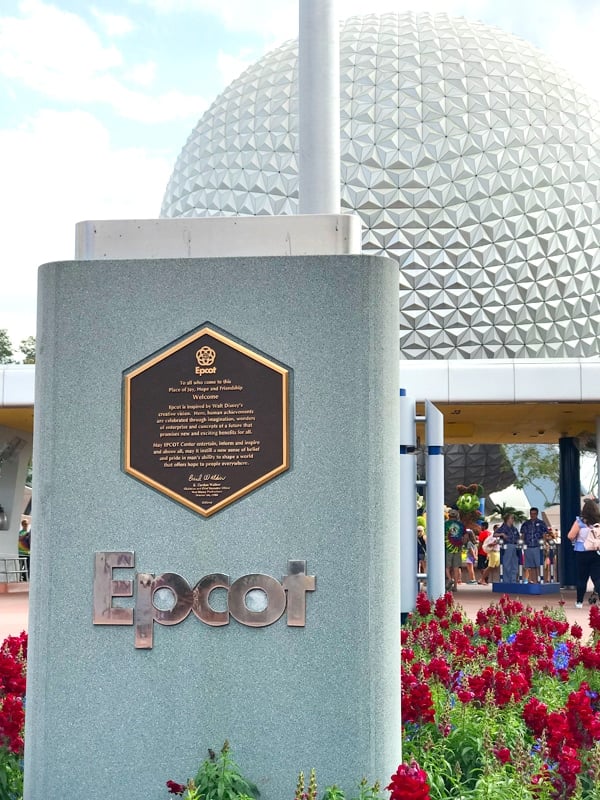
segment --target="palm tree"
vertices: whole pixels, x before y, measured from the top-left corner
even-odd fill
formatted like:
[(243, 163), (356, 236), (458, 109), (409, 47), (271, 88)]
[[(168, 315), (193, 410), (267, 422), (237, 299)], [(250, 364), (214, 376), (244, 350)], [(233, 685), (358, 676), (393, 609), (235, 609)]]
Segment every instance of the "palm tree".
[(503, 503), (502, 505), (495, 505), (493, 509), (493, 513), (498, 515), (503, 518), (508, 514), (512, 514), (516, 523), (521, 523), (526, 520), (526, 515), (520, 510), (514, 508)]

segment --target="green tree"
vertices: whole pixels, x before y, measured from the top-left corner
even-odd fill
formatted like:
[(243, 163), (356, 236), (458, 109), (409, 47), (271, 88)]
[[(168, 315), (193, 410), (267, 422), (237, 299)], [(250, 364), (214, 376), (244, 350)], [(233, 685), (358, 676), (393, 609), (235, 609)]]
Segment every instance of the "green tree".
[(26, 364), (35, 364), (36, 352), (36, 340), (34, 336), (29, 336), (29, 337), (21, 341), (19, 348), (21, 352), (24, 356), (23, 363)]
[(16, 363), (12, 357), (14, 353), (8, 333), (6, 329), (0, 329), (0, 364), (7, 364)]
[(559, 449), (557, 445), (548, 445), (525, 444), (521, 445), (511, 445), (506, 448), (507, 457), (517, 476), (514, 485), (521, 490), (527, 485), (531, 485), (540, 492), (544, 499), (547, 507), (559, 502), (559, 482), (560, 466)]
[(520, 523), (524, 521), (527, 517), (522, 511), (512, 506), (510, 506), (505, 503), (501, 504), (496, 504), (493, 508), (493, 513), (503, 518), (508, 514), (512, 514), (516, 523)]

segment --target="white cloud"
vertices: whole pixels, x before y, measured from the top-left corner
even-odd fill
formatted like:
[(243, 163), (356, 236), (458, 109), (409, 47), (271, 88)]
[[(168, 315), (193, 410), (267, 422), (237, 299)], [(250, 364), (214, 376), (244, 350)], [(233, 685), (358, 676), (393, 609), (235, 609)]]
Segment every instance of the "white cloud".
[(94, 16), (107, 34), (110, 36), (122, 36), (128, 34), (136, 28), (132, 20), (124, 16), (104, 12), (96, 8), (92, 8), (91, 11)]
[[(500, 4), (495, 0), (379, 0), (370, 0), (365, 6), (365, 0), (338, 0), (338, 13), (341, 19), (355, 15), (410, 12), (444, 13), (500, 27), (523, 38), (528, 38), (565, 69), (595, 97), (600, 93), (596, 87), (600, 74), (600, 49), (597, 44), (598, 32), (600, 28), (600, 7), (598, 2), (583, 3), (570, 0), (507, 0)], [(266, 49), (298, 35), (298, 0), (184, 0), (145, 0), (146, 4), (163, 13), (187, 11), (209, 14), (220, 20), (226, 30), (260, 35)], [(231, 62), (232, 72), (236, 57), (231, 55)], [(228, 69), (224, 59), (223, 68)]]
[(298, 0), (145, 0), (148, 5), (163, 14), (186, 11), (194, 11), (211, 15), (221, 21), (228, 31), (246, 31), (261, 35), (265, 41), (278, 42), (298, 36)]
[(576, 11), (568, 6), (561, 5), (553, 18), (553, 25), (546, 28), (544, 32), (544, 49), (550, 57), (578, 80), (585, 89), (596, 99), (600, 99), (599, 81), (600, 77), (600, 51), (598, 47), (598, 33), (600, 29), (600, 7), (596, 5), (590, 9)]
[[(208, 105), (206, 99), (198, 95), (187, 95), (175, 89), (158, 95), (145, 93), (130, 89), (112, 75), (97, 75), (83, 82), (74, 77), (70, 87), (63, 87), (60, 99), (85, 104), (82, 96), (86, 95), (87, 104), (100, 103), (109, 106), (122, 118), (147, 124), (186, 119), (195, 121)], [(49, 88), (48, 96), (56, 96)]]
[[(299, 0), (228, 0), (224, 2), (220, 0), (147, 0), (147, 4), (162, 13), (172, 13), (184, 11), (194, 11), (210, 14), (221, 21), (228, 31), (246, 31), (262, 35), (269, 44), (297, 37), (298, 33)], [(355, 15), (376, 14), (388, 12), (423, 11), (433, 13), (466, 14), (475, 19), (481, 9), (486, 6), (486, 0), (430, 0), (426, 3), (409, 0), (370, 0), (366, 6), (364, 0), (340, 0), (337, 7), (340, 20)]]
[(237, 54), (232, 54), (219, 50), (217, 56), (217, 68), (220, 74), (223, 86), (228, 85), (239, 76), (258, 59), (256, 51), (245, 49)]
[(131, 82), (137, 85), (146, 87), (151, 86), (155, 79), (157, 68), (156, 62), (152, 61), (147, 62), (142, 64), (138, 64), (128, 71), (127, 76)]
[(172, 168), (173, 153), (153, 153), (140, 148), (117, 149), (112, 145), (108, 130), (88, 112), (42, 111), (18, 129), (0, 131), (0, 173), (3, 177), (4, 190), (0, 195), (0, 217), (3, 221), (2, 247), (5, 265), (2, 271), (2, 291), (0, 295), (0, 328), (8, 328), (14, 343), (35, 332), (36, 268), (43, 262), (73, 258), (75, 223), (84, 219), (157, 218), (162, 196)]
[(82, 78), (122, 65), (122, 54), (113, 46), (105, 47), (93, 31), (80, 17), (35, 0), (24, 0), (20, 7), (23, 18), (5, 17), (0, 19), (0, 71), (12, 78), (19, 79), (33, 88), (44, 87), (53, 81), (69, 80), (70, 75), (75, 72)]
[(81, 17), (35, 0), (25, 0), (20, 7), (25, 17), (0, 19), (0, 73), (56, 101), (91, 107), (94, 103), (104, 104), (124, 118), (149, 123), (182, 119), (195, 119), (207, 105), (204, 98), (174, 90), (157, 96), (129, 88), (124, 78), (127, 73), (134, 84), (153, 79), (153, 67), (148, 63), (134, 66), (128, 74), (121, 51), (113, 46), (105, 47), (98, 36)]

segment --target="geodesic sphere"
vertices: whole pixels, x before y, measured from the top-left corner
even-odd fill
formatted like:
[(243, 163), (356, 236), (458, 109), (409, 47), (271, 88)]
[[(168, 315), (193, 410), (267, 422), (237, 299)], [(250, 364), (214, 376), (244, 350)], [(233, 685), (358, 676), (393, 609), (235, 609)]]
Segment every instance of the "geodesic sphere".
[[(571, 78), (531, 45), (501, 30), (444, 15), (390, 14), (349, 18), (341, 28), (341, 208), (358, 212), (364, 223), (364, 252), (395, 257), (400, 264), (401, 352), (402, 358), (583, 357), (598, 354), (600, 247), (600, 108)], [(163, 200), (163, 217), (230, 215), (291, 214), (297, 211), (297, 42), (289, 42), (267, 55), (232, 83), (216, 100), (194, 128), (177, 161)]]

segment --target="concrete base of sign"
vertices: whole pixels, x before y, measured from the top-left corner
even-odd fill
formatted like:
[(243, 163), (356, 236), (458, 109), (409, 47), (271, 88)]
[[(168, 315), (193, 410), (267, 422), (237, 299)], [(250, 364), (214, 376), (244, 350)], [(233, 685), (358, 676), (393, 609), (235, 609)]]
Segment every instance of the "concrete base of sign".
[(326, 253), (339, 255), (360, 253), (362, 248), (362, 226), (360, 218), (354, 214), (302, 214), (294, 215), (241, 217), (231, 216), (138, 220), (96, 220), (77, 223), (75, 257), (79, 259), (99, 259), (209, 257), (303, 256)]
[(498, 582), (492, 584), (492, 592), (511, 594), (515, 593), (522, 594), (538, 595), (547, 594), (554, 594), (560, 592), (560, 584), (552, 582), (542, 584), (540, 583), (506, 583)]
[[(193, 775), (208, 746), (218, 750), (228, 737), (240, 768), (260, 787), (264, 800), (292, 798), (299, 770), (316, 769), (321, 787), (335, 782), (350, 792), (362, 776), (386, 782), (400, 760), (399, 654), (398, 267), (393, 260), (364, 256), (297, 257), (62, 262), (44, 265), (40, 271), (35, 451), (36, 483), (30, 616), (25, 797), (30, 800), (54, 797), (114, 800), (124, 797), (164, 798), (167, 778), (182, 782)], [(122, 372), (208, 321), (290, 370), (290, 469), (206, 519), (122, 471)], [(152, 649), (135, 649), (133, 625), (92, 625), (92, 585), (96, 551), (134, 551), (135, 568), (114, 570), (114, 579), (134, 580), (134, 573), (179, 573), (191, 587), (205, 575), (223, 573), (233, 582), (252, 573), (266, 573), (282, 583), (290, 560), (305, 560), (307, 574), (316, 576), (316, 590), (307, 593), (305, 627), (290, 626), (288, 612), (268, 627), (250, 627), (232, 619), (217, 628), (192, 616), (172, 626), (154, 624)], [(112, 603), (134, 609), (137, 597), (118, 597)], [(222, 612), (225, 599), (217, 589), (214, 603)]]

